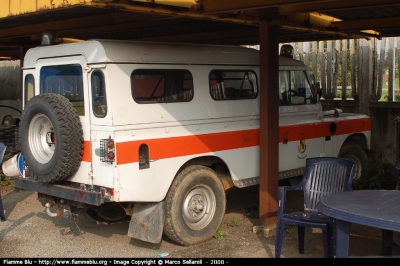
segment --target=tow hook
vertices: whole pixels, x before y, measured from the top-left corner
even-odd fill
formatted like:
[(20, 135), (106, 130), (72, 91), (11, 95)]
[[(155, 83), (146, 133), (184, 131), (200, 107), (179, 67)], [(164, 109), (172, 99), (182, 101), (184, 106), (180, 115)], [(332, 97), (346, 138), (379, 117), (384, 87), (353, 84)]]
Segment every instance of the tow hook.
[(46, 203), (45, 206), (47, 214), (51, 217), (58, 217), (62, 216), (62, 217), (67, 219), (72, 217), (70, 216), (72, 216), (70, 211), (66, 209), (61, 208), (56, 211), (55, 213), (50, 210), (51, 206), (51, 204), (50, 203)]

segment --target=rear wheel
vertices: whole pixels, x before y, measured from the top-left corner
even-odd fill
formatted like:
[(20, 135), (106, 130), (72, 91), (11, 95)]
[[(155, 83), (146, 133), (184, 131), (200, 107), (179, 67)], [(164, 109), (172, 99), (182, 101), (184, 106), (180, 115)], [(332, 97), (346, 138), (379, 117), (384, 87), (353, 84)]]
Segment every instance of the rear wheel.
[(211, 239), (217, 231), (222, 222), (223, 217), (225, 213), (226, 203), (225, 192), (222, 183), (213, 170), (203, 166), (190, 166), (183, 171), (177, 176), (172, 185), (166, 199), (166, 217), (164, 227), (164, 233), (172, 240), (182, 245), (188, 245), (197, 244)]
[(367, 178), (369, 170), (368, 159), (367, 155), (364, 149), (358, 144), (354, 142), (350, 143), (346, 143), (341, 149), (339, 155), (339, 157), (352, 161), (355, 165), (353, 180), (362, 179)]

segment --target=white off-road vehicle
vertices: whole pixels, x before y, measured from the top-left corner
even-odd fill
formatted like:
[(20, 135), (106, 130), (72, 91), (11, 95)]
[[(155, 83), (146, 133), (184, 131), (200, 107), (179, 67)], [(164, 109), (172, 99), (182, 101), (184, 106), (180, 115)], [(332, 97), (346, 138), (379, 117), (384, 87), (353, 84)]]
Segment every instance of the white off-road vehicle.
[[(93, 219), (108, 222), (119, 221), (130, 217), (129, 236), (153, 243), (160, 242), (163, 231), (172, 240), (182, 245), (196, 244), (212, 238), (222, 222), (226, 205), (225, 191), (233, 186), (242, 187), (259, 184), (259, 145), (260, 141), (259, 120), (259, 51), (243, 47), (102, 40), (91, 40), (83, 42), (45, 46), (30, 49), (25, 55), (23, 67), (23, 83), (24, 109), (20, 125), (22, 152), (25, 163), (25, 176), (15, 179), (15, 187), (37, 191), (39, 199), (51, 216), (68, 216), (83, 208)], [(370, 119), (364, 115), (324, 112), (307, 74), (306, 68), (302, 62), (281, 55), (280, 59), (279, 86), (279, 95), (279, 170), (281, 179), (303, 174), (306, 158), (322, 156), (341, 156), (357, 162), (357, 177), (367, 174), (368, 162), (366, 152), (370, 146)]]

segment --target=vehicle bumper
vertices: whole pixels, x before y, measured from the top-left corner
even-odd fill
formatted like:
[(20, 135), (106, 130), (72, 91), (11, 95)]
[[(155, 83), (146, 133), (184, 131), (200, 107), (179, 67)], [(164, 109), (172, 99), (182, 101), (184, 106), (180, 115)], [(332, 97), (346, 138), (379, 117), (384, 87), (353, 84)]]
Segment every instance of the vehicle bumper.
[(43, 194), (50, 195), (55, 197), (69, 200), (82, 203), (99, 206), (108, 200), (102, 197), (100, 192), (83, 190), (66, 186), (55, 184), (49, 184), (27, 179), (16, 177), (14, 180), (14, 186), (18, 188), (35, 191)]

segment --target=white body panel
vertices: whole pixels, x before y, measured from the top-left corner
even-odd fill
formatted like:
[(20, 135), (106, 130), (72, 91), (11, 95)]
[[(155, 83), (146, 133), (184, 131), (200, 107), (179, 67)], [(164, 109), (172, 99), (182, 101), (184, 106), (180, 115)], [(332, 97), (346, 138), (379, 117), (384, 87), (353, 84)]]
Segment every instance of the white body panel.
[[(87, 42), (36, 48), (27, 52), (24, 63), (24, 74), (31, 73), (39, 77), (40, 68), (47, 65), (80, 64), (83, 70), (85, 98), (85, 115), (81, 116), (85, 145), (84, 157), (90, 159), (82, 162), (80, 169), (69, 181), (84, 184), (114, 189), (113, 201), (157, 202), (163, 200), (174, 178), (181, 167), (192, 159), (207, 156), (217, 157), (225, 163), (234, 184), (240, 187), (258, 183), (259, 172), (259, 97), (252, 99), (217, 101), (210, 96), (209, 79), (210, 71), (215, 69), (232, 70), (249, 70), (259, 74), (258, 51), (240, 47), (228, 47), (174, 44), (157, 44), (114, 41), (89, 41)], [(345, 116), (337, 118), (323, 118), (321, 104), (279, 106), (280, 125), (279, 146), (279, 170), (282, 178), (300, 175), (306, 158), (322, 156), (337, 156), (343, 143), (352, 132), (338, 135), (332, 135), (329, 142), (323, 132), (323, 122), (335, 122), (368, 117), (359, 115)], [(131, 89), (131, 73), (136, 69), (182, 69), (190, 71), (193, 78), (194, 95), (192, 101), (184, 102), (140, 104), (133, 99)], [(234, 144), (225, 146), (232, 148), (211, 150), (196, 142), (195, 147), (180, 147), (182, 153), (177, 152), (174, 147), (159, 147), (167, 150), (173, 155), (151, 160), (152, 154), (157, 153), (154, 142), (176, 143), (177, 138), (196, 137), (206, 137), (210, 134), (219, 135), (222, 141), (236, 132), (242, 132), (238, 139), (231, 141), (241, 142), (242, 148)], [(101, 70), (104, 76), (107, 93), (107, 116), (100, 118), (93, 115), (91, 107), (90, 73), (96, 69)], [(116, 161), (112, 163), (101, 162), (99, 157), (100, 139), (114, 139), (116, 145)], [(134, 159), (139, 150), (129, 148), (140, 143), (148, 144), (150, 148), (150, 167), (146, 169), (139, 169), (139, 162)], [(281, 58), (281, 70), (306, 70), (301, 62), (286, 58)], [(370, 130), (360, 132), (365, 136), (369, 146)], [(35, 94), (39, 93), (39, 78), (37, 78)], [(319, 134), (308, 130), (310, 124)], [(127, 144), (122, 153), (120, 147)], [(305, 142), (298, 141), (304, 137)], [(287, 142), (283, 141), (287, 134)]]

